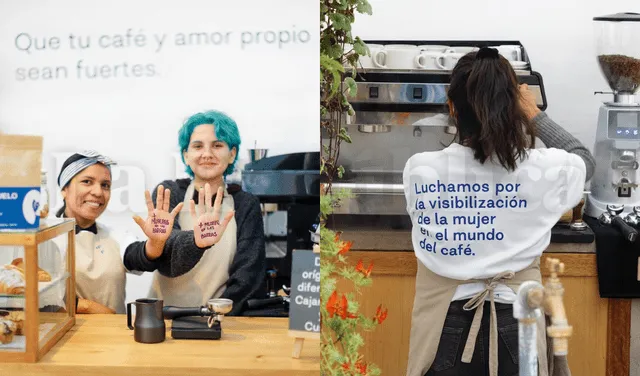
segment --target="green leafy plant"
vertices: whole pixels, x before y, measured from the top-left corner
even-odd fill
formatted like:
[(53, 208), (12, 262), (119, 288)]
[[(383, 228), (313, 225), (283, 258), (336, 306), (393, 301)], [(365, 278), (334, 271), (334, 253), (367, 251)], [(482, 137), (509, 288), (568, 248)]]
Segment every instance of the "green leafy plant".
[[(353, 37), (351, 33), (351, 25), (355, 20), (355, 13), (372, 14), (371, 7), (367, 0), (328, 0), (320, 2), (321, 12), (320, 66), (321, 70), (320, 80), (321, 84), (321, 130), (325, 135), (326, 142), (322, 142), (321, 174), (325, 179), (325, 193), (330, 192), (332, 182), (335, 177), (341, 178), (345, 170), (338, 162), (341, 142), (351, 143), (351, 139), (344, 125), (344, 114), (354, 115), (354, 111), (348, 100), (348, 96), (356, 96), (357, 88), (355, 80), (357, 63), (360, 56), (371, 55), (366, 45), (359, 37)], [(351, 68), (350, 74), (345, 74), (345, 67)]]
[[(356, 295), (362, 293), (360, 288), (372, 285), (371, 274), (373, 264), (365, 266), (361, 259), (355, 267), (348, 263), (347, 255), (353, 243), (341, 239), (339, 234), (326, 227), (326, 221), (340, 201), (351, 194), (347, 191), (332, 192), (332, 184), (335, 178), (341, 179), (345, 170), (339, 163), (341, 142), (352, 143), (351, 139), (344, 125), (344, 114), (353, 115), (354, 111), (348, 98), (357, 94), (357, 86), (354, 79), (359, 56), (370, 54), (368, 48), (360, 38), (352, 36), (351, 29), (356, 13), (373, 14), (368, 0), (321, 0), (321, 57), (320, 61), (321, 101), (321, 142), (322, 146), (321, 173), (324, 183), (321, 190), (321, 221), (320, 225), (321, 243), (321, 375), (344, 376), (360, 375), (375, 376), (380, 375), (379, 368), (361, 355), (364, 340), (360, 332), (374, 329), (386, 319), (387, 311), (380, 304), (375, 312), (367, 316), (359, 311)], [(338, 288), (338, 280), (352, 283), (353, 292), (345, 293)]]

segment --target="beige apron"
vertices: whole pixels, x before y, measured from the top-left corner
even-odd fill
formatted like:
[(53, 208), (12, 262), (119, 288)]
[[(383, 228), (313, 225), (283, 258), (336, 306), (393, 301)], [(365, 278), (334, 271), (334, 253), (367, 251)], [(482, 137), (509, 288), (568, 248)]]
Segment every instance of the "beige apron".
[[(234, 216), (230, 221), (220, 241), (205, 251), (199, 262), (188, 272), (183, 275), (174, 278), (166, 277), (155, 271), (150, 293), (150, 297), (164, 300), (164, 305), (189, 307), (205, 305), (209, 299), (220, 297), (225, 290), (229, 276), (228, 272), (235, 255), (237, 246), (237, 226)], [(194, 228), (194, 223), (188, 210), (194, 191), (193, 181), (186, 190), (183, 209), (179, 216), (179, 222), (181, 229), (186, 231)], [(222, 205), (221, 220), (229, 211), (234, 210), (234, 199), (227, 191), (225, 187)]]
[(111, 308), (119, 314), (125, 313), (125, 306), (126, 272), (121, 255), (121, 245), (109, 235), (109, 231), (97, 223), (97, 234), (87, 231), (81, 231), (75, 236), (76, 242), (75, 247), (76, 273), (76, 292), (79, 298), (90, 300)]
[[(430, 368), (435, 358), (448, 309), (457, 287), (462, 283), (476, 282), (476, 280), (463, 281), (446, 278), (432, 272), (417, 259), (416, 290), (412, 318), (407, 376), (423, 376)], [(483, 305), (488, 296), (491, 303), (489, 366), (490, 376), (497, 376), (497, 369), (498, 361), (497, 357), (498, 345), (497, 321), (493, 296), (493, 290), (499, 283), (508, 285), (515, 293), (521, 283), (530, 280), (541, 282), (541, 277), (539, 264), (540, 260), (538, 258), (527, 268), (517, 273), (509, 272), (502, 273), (491, 279), (478, 281), (485, 283), (486, 288), (475, 296), (465, 305), (465, 309), (476, 309), (471, 328), (462, 356), (462, 361), (467, 363), (471, 361), (483, 313)], [(543, 314), (538, 320), (538, 369), (539, 376), (548, 376), (553, 363), (549, 368), (546, 342), (545, 319)], [(563, 366), (567, 368), (566, 361)], [(555, 374), (560, 370), (556, 369)], [(555, 366), (560, 367), (560, 363)]]

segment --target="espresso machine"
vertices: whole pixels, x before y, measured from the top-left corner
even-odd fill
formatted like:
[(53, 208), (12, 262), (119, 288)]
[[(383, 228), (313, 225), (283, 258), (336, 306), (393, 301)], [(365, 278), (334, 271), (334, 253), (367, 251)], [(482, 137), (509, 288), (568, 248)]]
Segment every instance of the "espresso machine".
[[(342, 144), (340, 152), (340, 163), (346, 169), (343, 178), (333, 182), (334, 191), (343, 188), (351, 190), (351, 197), (342, 200), (334, 212), (333, 223), (339, 227), (360, 226), (370, 221), (370, 225), (402, 230), (410, 228), (410, 220), (406, 213), (406, 204), (402, 182), (402, 171), (407, 160), (415, 153), (444, 149), (455, 139), (456, 129), (449, 117), (446, 94), (453, 64), (438, 69), (434, 67), (384, 67), (379, 60), (384, 56), (376, 50), (389, 51), (387, 61), (396, 52), (391, 49), (427, 51), (432, 55), (442, 53), (444, 66), (449, 63), (448, 59), (485, 46), (499, 46), (498, 51), (513, 50), (516, 58), (512, 63), (520, 84), (526, 83), (535, 96), (539, 107), (544, 110), (547, 105), (542, 76), (533, 70), (525, 47), (518, 41), (487, 41), (367, 40), (367, 44), (378, 66), (360, 66), (355, 77), (357, 85), (357, 95), (348, 99), (355, 111), (354, 115), (346, 117), (345, 125), (354, 143)], [(372, 59), (366, 56), (367, 63)]]
[(266, 283), (267, 289), (262, 302), (254, 301), (248, 302), (248, 308), (253, 309), (273, 303), (281, 305), (287, 301), (277, 298), (277, 290), (290, 286), (291, 276), (292, 253), (294, 249), (312, 249), (313, 244), (309, 230), (313, 227), (320, 211), (319, 203), (320, 189), (320, 152), (310, 151), (264, 157), (245, 165), (242, 174), (242, 185), (244, 190), (256, 196), (264, 208), (271, 206), (272, 210), (263, 209), (267, 258)]
[(640, 49), (639, 45), (640, 31), (640, 14), (632, 13), (620, 13), (595, 18), (597, 57), (600, 69), (610, 87), (611, 92), (599, 92), (595, 94), (613, 94), (613, 100), (604, 102), (599, 111), (594, 152), (596, 167), (591, 183), (585, 210), (586, 215), (597, 218), (613, 209), (618, 216), (635, 214), (633, 209), (640, 204), (640, 192), (638, 188), (638, 152), (640, 148), (640, 103), (635, 99), (635, 94), (640, 84)]

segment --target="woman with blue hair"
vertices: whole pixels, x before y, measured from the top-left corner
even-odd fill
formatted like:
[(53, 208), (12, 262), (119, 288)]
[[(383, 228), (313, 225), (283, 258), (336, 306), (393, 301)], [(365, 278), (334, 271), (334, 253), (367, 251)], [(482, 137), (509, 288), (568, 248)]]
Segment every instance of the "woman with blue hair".
[[(264, 292), (265, 261), (266, 263), (264, 231), (259, 200), (255, 196), (241, 190), (240, 185), (226, 185), (225, 177), (233, 172), (241, 141), (237, 125), (229, 116), (217, 111), (208, 111), (190, 116), (179, 131), (178, 140), (183, 161), (191, 178), (163, 181), (157, 186), (158, 191), (165, 190), (164, 200), (168, 202), (168, 213), (183, 204), (191, 213), (182, 211), (176, 216), (171, 233), (166, 239), (153, 232), (153, 221), (134, 218), (153, 244), (146, 251), (143, 245), (128, 248), (124, 258), (124, 265), (129, 270), (155, 271), (150, 296), (164, 300), (164, 305), (183, 306), (199, 306), (214, 298), (225, 298), (233, 300), (234, 306), (231, 315), (241, 314), (248, 299), (260, 297)], [(158, 202), (157, 201), (147, 203), (151, 208)]]

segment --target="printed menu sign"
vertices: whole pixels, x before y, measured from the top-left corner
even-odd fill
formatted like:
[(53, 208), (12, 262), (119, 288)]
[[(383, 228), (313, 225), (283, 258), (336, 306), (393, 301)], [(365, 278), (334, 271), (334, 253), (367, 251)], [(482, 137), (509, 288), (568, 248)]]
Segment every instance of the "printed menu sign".
[(309, 250), (294, 250), (292, 256), (292, 268), (290, 304), (289, 317), (289, 330), (294, 330), (315, 333), (320, 333), (320, 254)]

